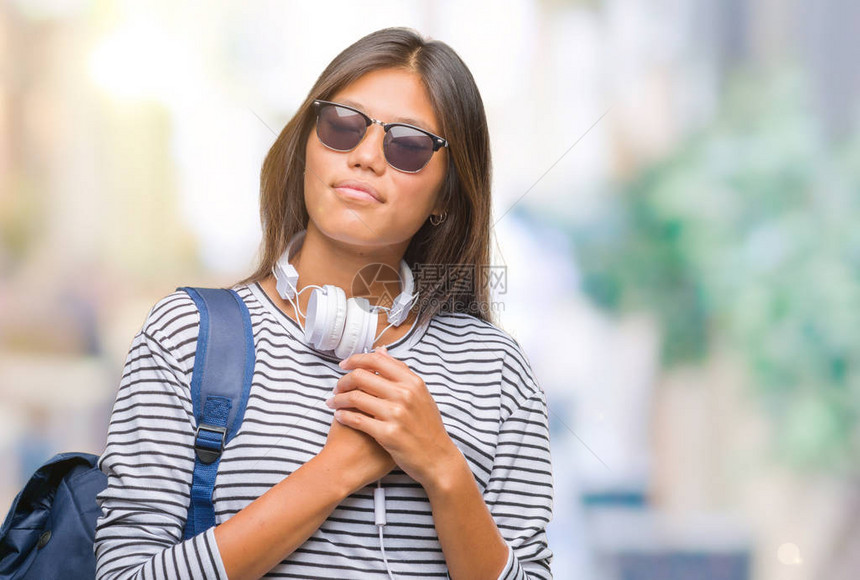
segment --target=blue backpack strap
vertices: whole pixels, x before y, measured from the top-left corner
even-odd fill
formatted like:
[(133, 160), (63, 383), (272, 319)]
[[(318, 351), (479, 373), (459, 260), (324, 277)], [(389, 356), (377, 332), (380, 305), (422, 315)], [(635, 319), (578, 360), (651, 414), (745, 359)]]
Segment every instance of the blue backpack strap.
[(195, 302), (200, 314), (199, 330), (191, 386), (191, 394), (197, 428), (195, 436), (195, 462), (192, 481), (191, 498), (184, 536), (187, 540), (215, 525), (215, 519), (212, 495), (222, 452), (225, 446), (239, 430), (248, 400), (255, 361), (254, 344), (249, 311), (241, 298), (234, 290), (181, 287)]

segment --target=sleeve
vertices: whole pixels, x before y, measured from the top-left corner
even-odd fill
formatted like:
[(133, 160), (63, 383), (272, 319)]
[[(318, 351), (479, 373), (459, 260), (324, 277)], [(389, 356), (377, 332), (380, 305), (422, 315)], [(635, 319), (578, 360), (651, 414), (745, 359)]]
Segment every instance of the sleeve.
[(545, 529), (552, 517), (553, 488), (547, 410), (545, 395), (535, 381), (526, 357), (507, 357), (503, 371), (503, 393), (509, 390), (511, 399), (516, 402), (513, 410), (501, 424), (494, 463), (484, 497), (499, 530), (509, 546), (508, 561), (498, 580), (552, 579), (551, 567), (552, 553), (548, 546)]
[(110, 419), (106, 448), (99, 460), (99, 467), (108, 476), (108, 486), (96, 498), (103, 512), (97, 522), (94, 546), (98, 580), (190, 580), (206, 578), (227, 580), (212, 528), (188, 540), (182, 538), (188, 509), (194, 461), (193, 440), (194, 421), (189, 386), (193, 356), (177, 357), (170, 335), (194, 353), (199, 317), (193, 302), (173, 294), (157, 304), (132, 342)]

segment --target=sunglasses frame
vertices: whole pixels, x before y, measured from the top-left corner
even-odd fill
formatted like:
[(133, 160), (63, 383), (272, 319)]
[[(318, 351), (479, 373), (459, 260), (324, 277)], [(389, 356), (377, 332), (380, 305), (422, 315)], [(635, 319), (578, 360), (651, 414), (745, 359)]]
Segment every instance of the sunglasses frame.
[[(324, 146), (334, 151), (343, 152), (348, 152), (353, 150), (358, 147), (366, 136), (368, 130), (372, 124), (377, 124), (381, 126), (386, 134), (393, 127), (401, 126), (411, 128), (427, 135), (432, 138), (433, 146), (433, 154), (441, 148), (446, 148), (450, 145), (447, 140), (425, 129), (409, 124), (400, 122), (386, 123), (373, 118), (361, 111), (348, 105), (319, 99), (314, 99), (313, 104), (316, 116), (315, 126), (315, 130), (317, 137)], [(340, 107), (351, 111), (359, 115), (365, 119), (365, 131), (358, 143), (353, 147), (349, 149), (336, 149), (328, 145), (320, 139), (318, 131), (320, 113), (324, 105)], [(382, 146), (386, 163), (396, 170), (406, 173), (417, 173), (424, 169), (433, 157), (432, 152), (426, 163), (417, 170), (411, 171), (398, 168), (391, 164)]]

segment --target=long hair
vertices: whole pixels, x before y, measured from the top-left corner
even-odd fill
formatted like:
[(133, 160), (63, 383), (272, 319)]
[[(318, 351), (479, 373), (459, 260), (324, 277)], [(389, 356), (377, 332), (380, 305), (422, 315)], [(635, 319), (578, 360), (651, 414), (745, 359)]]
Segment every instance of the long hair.
[(393, 26), (368, 34), (338, 54), (318, 78), (304, 101), (280, 133), (264, 159), (261, 173), (260, 208), (263, 233), (259, 266), (253, 274), (239, 283), (243, 284), (261, 281), (269, 275), (293, 235), (306, 228), (309, 218), (304, 201), (305, 146), (316, 121), (312, 104), (314, 99), (327, 99), (366, 73), (380, 69), (397, 68), (417, 73), (426, 89), (435, 114), (441, 123), (441, 134), (448, 140), (449, 163), (440, 195), (441, 204), (449, 215), (438, 227), (425, 222), (412, 238), (403, 257), (413, 271), (419, 296), (419, 324), (441, 311), (464, 312), (494, 324), (489, 301), (489, 248), (491, 201), (491, 154), (484, 106), (471, 72), (453, 49), (441, 41), (426, 40), (413, 29)]

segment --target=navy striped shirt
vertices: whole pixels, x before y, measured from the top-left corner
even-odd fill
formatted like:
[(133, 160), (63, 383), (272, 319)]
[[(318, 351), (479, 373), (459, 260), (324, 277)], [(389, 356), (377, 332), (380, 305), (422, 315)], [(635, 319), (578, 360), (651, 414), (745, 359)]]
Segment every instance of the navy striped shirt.
[[(189, 387), (194, 363), (199, 316), (191, 297), (179, 290), (158, 301), (132, 342), (111, 416), (107, 445), (98, 465), (108, 475), (108, 487), (97, 497), (102, 510), (96, 533), (97, 579), (227, 579), (212, 529), (183, 541), (194, 461), (193, 444), (195, 425)], [(440, 313), (388, 346), (389, 352), (422, 378), (435, 399), (449, 435), (466, 458), (492, 516), (509, 547), (509, 559), (499, 579), (551, 578), (545, 528), (552, 514), (552, 479), (545, 397), (519, 344), (506, 331), (466, 313)], [(228, 519), (317, 454), (325, 444), (333, 412), (324, 403), (344, 371), (333, 354), (316, 350), (304, 342), (301, 327), (274, 305), (258, 284), (235, 286), (250, 311), (257, 357), (249, 400), (242, 427), (224, 449), (213, 495), (217, 525)], [(264, 578), (387, 578), (373, 511), (373, 486), (368, 486), (347, 497), (308, 540), (268, 573)], [(386, 490), (385, 552), (396, 577), (447, 578), (447, 566), (433, 523), (431, 507), (423, 488), (397, 467), (381, 481)]]

